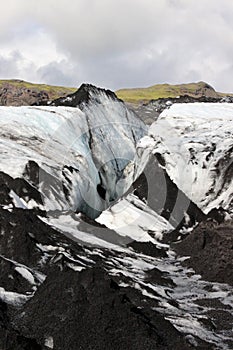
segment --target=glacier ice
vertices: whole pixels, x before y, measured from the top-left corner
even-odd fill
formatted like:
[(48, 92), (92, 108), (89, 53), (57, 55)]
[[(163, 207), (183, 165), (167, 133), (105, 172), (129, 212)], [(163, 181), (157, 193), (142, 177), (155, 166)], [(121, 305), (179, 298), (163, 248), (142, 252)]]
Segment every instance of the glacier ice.
[[(228, 103), (187, 103), (185, 104), (175, 104), (169, 109), (164, 110), (155, 123), (153, 123), (149, 130), (149, 135), (152, 143), (153, 153), (161, 154), (165, 162), (165, 169), (170, 177), (185, 194), (205, 212), (208, 213), (211, 209), (221, 207), (233, 213), (233, 166), (232, 162), (233, 150), (233, 105)], [(148, 136), (141, 141), (145, 140), (144, 145), (148, 144)]]
[(77, 107), (46, 106), (40, 107), (0, 107), (0, 138), (1, 158), (0, 171), (5, 172), (14, 178), (22, 176), (28, 163), (34, 160), (39, 166), (39, 187), (46, 210), (62, 210), (81, 211), (94, 218), (127, 190), (131, 184), (129, 173), (135, 173), (138, 169), (136, 153), (136, 144), (147, 132), (145, 125), (135, 117), (133, 112), (127, 109), (123, 102), (109, 95), (102, 90), (93, 91), (91, 98)]

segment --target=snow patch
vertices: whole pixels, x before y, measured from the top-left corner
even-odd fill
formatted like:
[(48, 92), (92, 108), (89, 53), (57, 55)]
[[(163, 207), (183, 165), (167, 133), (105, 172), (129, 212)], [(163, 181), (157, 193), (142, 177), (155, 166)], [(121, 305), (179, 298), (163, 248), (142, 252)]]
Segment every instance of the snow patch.
[[(98, 222), (105, 225), (111, 229), (115, 230), (120, 235), (129, 237), (133, 240), (141, 242), (150, 242), (154, 243), (159, 244), (157, 240), (160, 240), (162, 237), (164, 232), (168, 232), (173, 228), (166, 220), (156, 213), (150, 210), (142, 201), (131, 195), (127, 197), (118, 201), (118, 203), (111, 207), (107, 210), (102, 213), (96, 220)], [(147, 232), (153, 233), (154, 238)]]
[(52, 349), (54, 348), (54, 341), (52, 336), (50, 336), (46, 338), (44, 344), (47, 348)]
[(11, 305), (16, 306), (20, 306), (24, 304), (29, 298), (30, 297), (22, 294), (21, 294), (13, 292), (7, 291), (4, 288), (0, 287), (0, 299), (4, 302)]
[(17, 266), (16, 268), (15, 266), (15, 271), (17, 272), (25, 279), (31, 284), (33, 285), (35, 284), (35, 280), (31, 272), (29, 272), (29, 270), (23, 267)]

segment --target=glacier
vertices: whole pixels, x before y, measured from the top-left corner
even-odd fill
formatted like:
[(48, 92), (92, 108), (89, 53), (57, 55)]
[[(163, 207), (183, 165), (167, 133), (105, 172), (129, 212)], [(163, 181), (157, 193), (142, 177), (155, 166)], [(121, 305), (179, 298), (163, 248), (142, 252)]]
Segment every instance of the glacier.
[[(38, 184), (32, 183), (28, 177), (28, 182), (33, 186), (37, 185), (42, 196), (43, 206), (37, 205), (42, 209), (44, 205), (45, 211), (81, 211), (93, 218), (97, 216), (113, 202), (126, 192), (131, 184), (129, 178), (135, 176), (138, 168), (136, 153), (136, 144), (147, 132), (146, 126), (134, 116), (133, 112), (127, 109), (123, 102), (108, 96), (104, 90), (100, 90), (88, 100), (80, 102), (80, 108), (47, 106), (11, 107), (0, 107), (0, 136), (1, 158), (0, 171), (5, 172), (14, 178), (22, 177), (30, 161), (36, 162), (39, 167), (39, 175)], [(29, 209), (36, 205), (31, 201), (28, 205)]]
[(163, 111), (156, 122), (152, 124), (148, 132), (150, 142), (147, 136), (140, 141), (147, 148), (148, 141), (151, 145), (150, 148), (152, 152), (162, 156), (164, 163), (164, 167), (170, 177), (183, 192), (206, 213), (215, 208), (223, 208), (233, 215), (233, 166), (232, 162), (233, 156), (233, 105), (228, 103), (188, 103), (184, 104), (174, 104), (170, 108)]
[[(86, 85), (73, 95), (53, 101), (49, 106), (0, 107), (0, 146), (1, 152), (0, 175), (0, 301), (16, 308), (13, 317), (13, 328), (6, 327), (11, 333), (16, 329), (18, 333), (42, 347), (67, 348), (76, 350), (77, 346), (98, 346), (102, 349), (123, 349), (135, 340), (134, 349), (141, 350), (146, 342), (148, 349), (186, 350), (191, 349), (230, 349), (233, 345), (232, 335), (233, 301), (232, 287), (224, 283), (205, 280), (191, 268), (183, 265), (190, 257), (177, 255), (175, 247), (203, 224), (203, 241), (195, 234), (203, 251), (211, 239), (204, 234), (218, 225), (206, 215), (213, 209), (221, 207), (232, 215), (232, 121), (233, 109), (230, 104), (189, 103), (169, 106), (148, 129), (125, 104), (109, 91)], [(118, 334), (126, 336), (119, 346)]]

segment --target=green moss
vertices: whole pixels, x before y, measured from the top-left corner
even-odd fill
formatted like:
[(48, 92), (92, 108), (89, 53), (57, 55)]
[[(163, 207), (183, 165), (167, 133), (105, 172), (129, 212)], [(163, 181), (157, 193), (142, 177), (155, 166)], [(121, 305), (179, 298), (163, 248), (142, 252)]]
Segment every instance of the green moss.
[(148, 101), (152, 99), (165, 98), (173, 98), (178, 96), (187, 94), (192, 96), (196, 96), (207, 88), (210, 90), (213, 95), (217, 94), (213, 88), (204, 82), (198, 82), (200, 83), (181, 84), (177, 85), (163, 84), (158, 84), (147, 88), (143, 88), (123, 89), (116, 91), (117, 96), (125, 101), (133, 103), (144, 102)]

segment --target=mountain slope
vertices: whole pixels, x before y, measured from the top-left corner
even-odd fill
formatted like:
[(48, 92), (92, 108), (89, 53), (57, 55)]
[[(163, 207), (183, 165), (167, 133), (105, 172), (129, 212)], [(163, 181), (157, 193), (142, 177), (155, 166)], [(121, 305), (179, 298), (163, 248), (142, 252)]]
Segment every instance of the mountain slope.
[[(43, 84), (35, 84), (20, 80), (0, 80), (0, 105), (9, 105), (16, 106), (25, 105), (44, 104), (49, 101), (55, 100), (66, 96), (75, 92), (78, 88), (59, 86), (55, 86)], [(121, 89), (116, 91), (117, 97), (127, 102), (135, 104), (140, 104), (143, 102), (147, 102), (151, 100), (156, 100), (162, 98), (175, 98), (178, 96), (183, 96), (187, 95), (196, 98), (204, 97), (217, 99), (226, 96), (231, 96), (232, 94), (217, 92), (208, 84), (204, 82), (197, 82), (199, 83), (180, 84), (176, 85), (168, 84), (157, 84), (147, 88), (139, 88)]]
[(197, 82), (199, 83), (180, 84), (176, 85), (168, 84), (159, 84), (146, 88), (141, 88), (121, 89), (116, 92), (117, 96), (123, 100), (127, 102), (135, 103), (144, 102), (155, 99), (164, 98), (174, 98), (178, 96), (182, 96), (187, 95), (198, 98), (203, 96), (215, 98), (219, 98), (223, 96), (215, 91), (213, 87), (208, 84), (204, 82)]
[(35, 84), (27, 82), (20, 80), (0, 80), (0, 105), (12, 106), (31, 105), (35, 104), (39, 102), (51, 100), (64, 96), (75, 91), (77, 88), (73, 88), (58, 86), (54, 86), (43, 84)]

